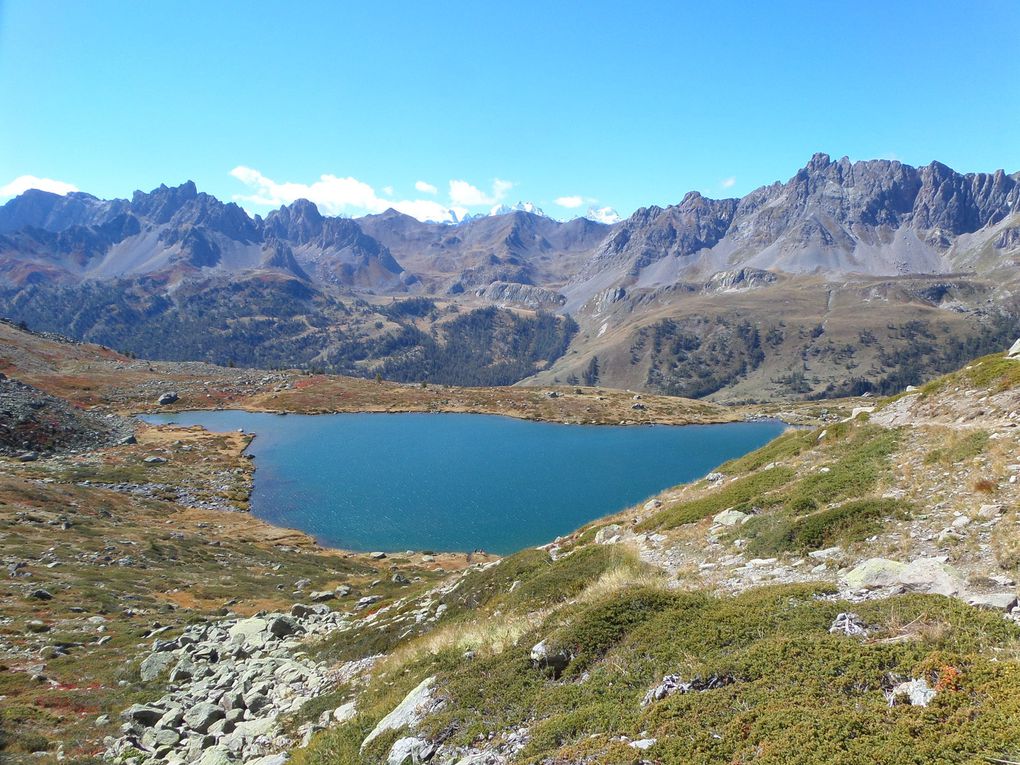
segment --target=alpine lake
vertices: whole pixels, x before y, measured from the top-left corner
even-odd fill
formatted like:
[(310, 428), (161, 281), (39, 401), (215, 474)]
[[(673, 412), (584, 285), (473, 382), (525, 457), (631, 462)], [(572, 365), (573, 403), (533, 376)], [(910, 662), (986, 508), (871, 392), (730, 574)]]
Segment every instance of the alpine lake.
[(568, 425), (475, 414), (365, 414), (287, 415), (223, 410), (144, 416), (146, 423), (196, 425), (218, 432), (242, 430), (257, 436), (247, 450), (254, 456), (256, 468), (251, 513), (270, 524), (305, 531), (325, 546), (359, 551), (378, 550), (485, 551), (502, 554), (545, 543), (592, 520), (624, 509), (670, 486), (699, 478), (724, 462), (757, 449), (784, 431), (785, 424), (772, 421), (683, 426)]

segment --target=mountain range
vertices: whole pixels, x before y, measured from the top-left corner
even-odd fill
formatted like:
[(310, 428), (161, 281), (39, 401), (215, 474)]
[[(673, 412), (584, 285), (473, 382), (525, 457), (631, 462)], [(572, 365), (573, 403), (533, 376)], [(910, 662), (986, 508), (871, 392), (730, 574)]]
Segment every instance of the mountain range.
[[(455, 224), (425, 223), (393, 210), (356, 219), (326, 216), (304, 199), (259, 217), (198, 190), (193, 182), (108, 201), (77, 192), (62, 196), (31, 189), (0, 207), (0, 311), (38, 327), (157, 356), (181, 356), (171, 337), (154, 346), (154, 326), (184, 312), (213, 312), (222, 324), (208, 327), (207, 343), (189, 341), (187, 354), (225, 363), (224, 332), (257, 348), (280, 344), (279, 323), (291, 322), (284, 334), (303, 346), (291, 359), (282, 349), (245, 359), (254, 363), (315, 365), (369, 375), (402, 365), (412, 377), (421, 367), (407, 360), (431, 354), (419, 333), (444, 347), (453, 337), (448, 326), (480, 311), (487, 329), (473, 339), (492, 345), (494, 326), (516, 320), (528, 328), (540, 313), (554, 314), (568, 340), (557, 357), (544, 352), (515, 373), (528, 382), (582, 381), (689, 395), (748, 398), (833, 394), (849, 384), (885, 387), (957, 364), (954, 348), (972, 355), (1015, 329), (1020, 255), (1020, 173), (959, 173), (937, 162), (917, 168), (893, 160), (850, 161), (817, 154), (789, 180), (764, 186), (739, 199), (712, 199), (691, 191), (677, 205), (643, 208), (614, 225), (583, 218), (560, 223), (527, 203)], [(904, 335), (929, 337), (930, 352), (903, 362), (895, 359)], [(415, 317), (393, 309), (393, 302), (413, 301)], [(437, 382), (459, 382), (442, 374)]]

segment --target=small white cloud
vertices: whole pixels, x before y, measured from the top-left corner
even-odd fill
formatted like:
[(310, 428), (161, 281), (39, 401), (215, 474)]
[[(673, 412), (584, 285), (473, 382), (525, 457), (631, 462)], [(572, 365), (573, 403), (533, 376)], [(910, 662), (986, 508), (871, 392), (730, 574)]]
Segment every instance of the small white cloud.
[(393, 196), (394, 192), (394, 190), (392, 186), (385, 186), (382, 190), (383, 194), (387, 196)]
[(11, 197), (19, 195), (29, 189), (37, 189), (60, 195), (65, 195), (79, 190), (76, 186), (62, 181), (46, 178), (41, 178), (30, 175), (21, 175), (0, 188), (0, 197)]
[(438, 193), (438, 188), (434, 185), (421, 180), (415, 182), (415, 189), (420, 192), (434, 195)]
[(565, 208), (572, 209), (580, 207), (586, 202), (584, 197), (577, 195), (573, 195), (569, 196), (564, 196), (554, 199), (555, 204)]
[(503, 199), (508, 191), (513, 187), (513, 183), (496, 178), (493, 182), (491, 194), (483, 191), (464, 180), (450, 180), (449, 185), (449, 194), (451, 202), (455, 205), (467, 207), (495, 204)]
[(736, 177), (730, 177), (722, 180), (720, 184), (722, 188), (727, 189), (732, 188), (736, 183)]

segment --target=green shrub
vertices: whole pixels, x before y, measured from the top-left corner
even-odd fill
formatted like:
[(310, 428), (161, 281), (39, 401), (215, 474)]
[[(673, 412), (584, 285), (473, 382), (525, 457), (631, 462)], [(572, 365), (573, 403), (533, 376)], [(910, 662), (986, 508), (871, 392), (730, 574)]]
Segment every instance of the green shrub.
[(849, 501), (838, 506), (793, 517), (785, 515), (763, 516), (752, 519), (742, 527), (740, 533), (749, 539), (748, 552), (754, 555), (768, 555), (783, 552), (805, 552), (839, 544), (843, 545), (862, 540), (878, 532), (884, 520), (894, 517), (905, 517), (907, 507), (893, 499), (863, 499)]
[(736, 479), (698, 499), (678, 503), (659, 511), (638, 525), (638, 530), (650, 530), (660, 528), (671, 528), (685, 524), (698, 521), (730, 508), (747, 510), (764, 495), (777, 489), (788, 483), (794, 477), (794, 471), (786, 467), (775, 467)]

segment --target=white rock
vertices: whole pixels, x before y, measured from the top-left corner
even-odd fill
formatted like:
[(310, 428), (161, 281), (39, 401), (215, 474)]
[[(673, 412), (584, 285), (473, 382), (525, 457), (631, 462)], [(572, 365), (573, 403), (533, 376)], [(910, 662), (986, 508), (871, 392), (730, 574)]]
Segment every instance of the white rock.
[(819, 560), (829, 560), (836, 557), (842, 553), (842, 548), (838, 546), (831, 547), (808, 552), (809, 557)]
[(361, 751), (372, 741), (384, 732), (401, 729), (407, 727), (413, 730), (429, 712), (433, 711), (438, 705), (432, 694), (432, 686), (436, 678), (430, 675), (411, 691), (407, 695), (397, 706), (381, 720), (362, 742)]
[(633, 741), (629, 743), (630, 746), (641, 751), (646, 751), (656, 744), (657, 739), (653, 738), (646, 738)]
[(872, 558), (861, 563), (842, 577), (845, 586), (852, 590), (873, 589), (896, 586), (900, 584), (900, 578), (905, 567), (903, 563), (881, 558)]
[(895, 686), (887, 695), (887, 698), (891, 707), (895, 702), (897, 697), (906, 696), (912, 706), (919, 706), (926, 707), (936, 695), (936, 691), (929, 686), (926, 680), (922, 679), (913, 679)]
[(356, 701), (350, 701), (335, 709), (332, 714), (333, 719), (338, 723), (343, 723), (353, 718), (356, 713)]
[(976, 512), (977, 517), (985, 520), (989, 520), (997, 517), (1003, 513), (1005, 509), (1003, 505), (999, 504), (982, 504)]
[(750, 517), (747, 513), (731, 509), (716, 514), (713, 518), (713, 522), (718, 525), (729, 526), (745, 523)]
[(240, 620), (228, 630), (228, 634), (232, 639), (240, 637), (246, 640), (265, 631), (268, 626), (268, 621), (264, 619), (255, 617)]
[(957, 571), (936, 558), (919, 558), (908, 564), (902, 571), (900, 577), (900, 583), (908, 589), (924, 592), (949, 596), (956, 595), (962, 592), (965, 587), (965, 582)]

